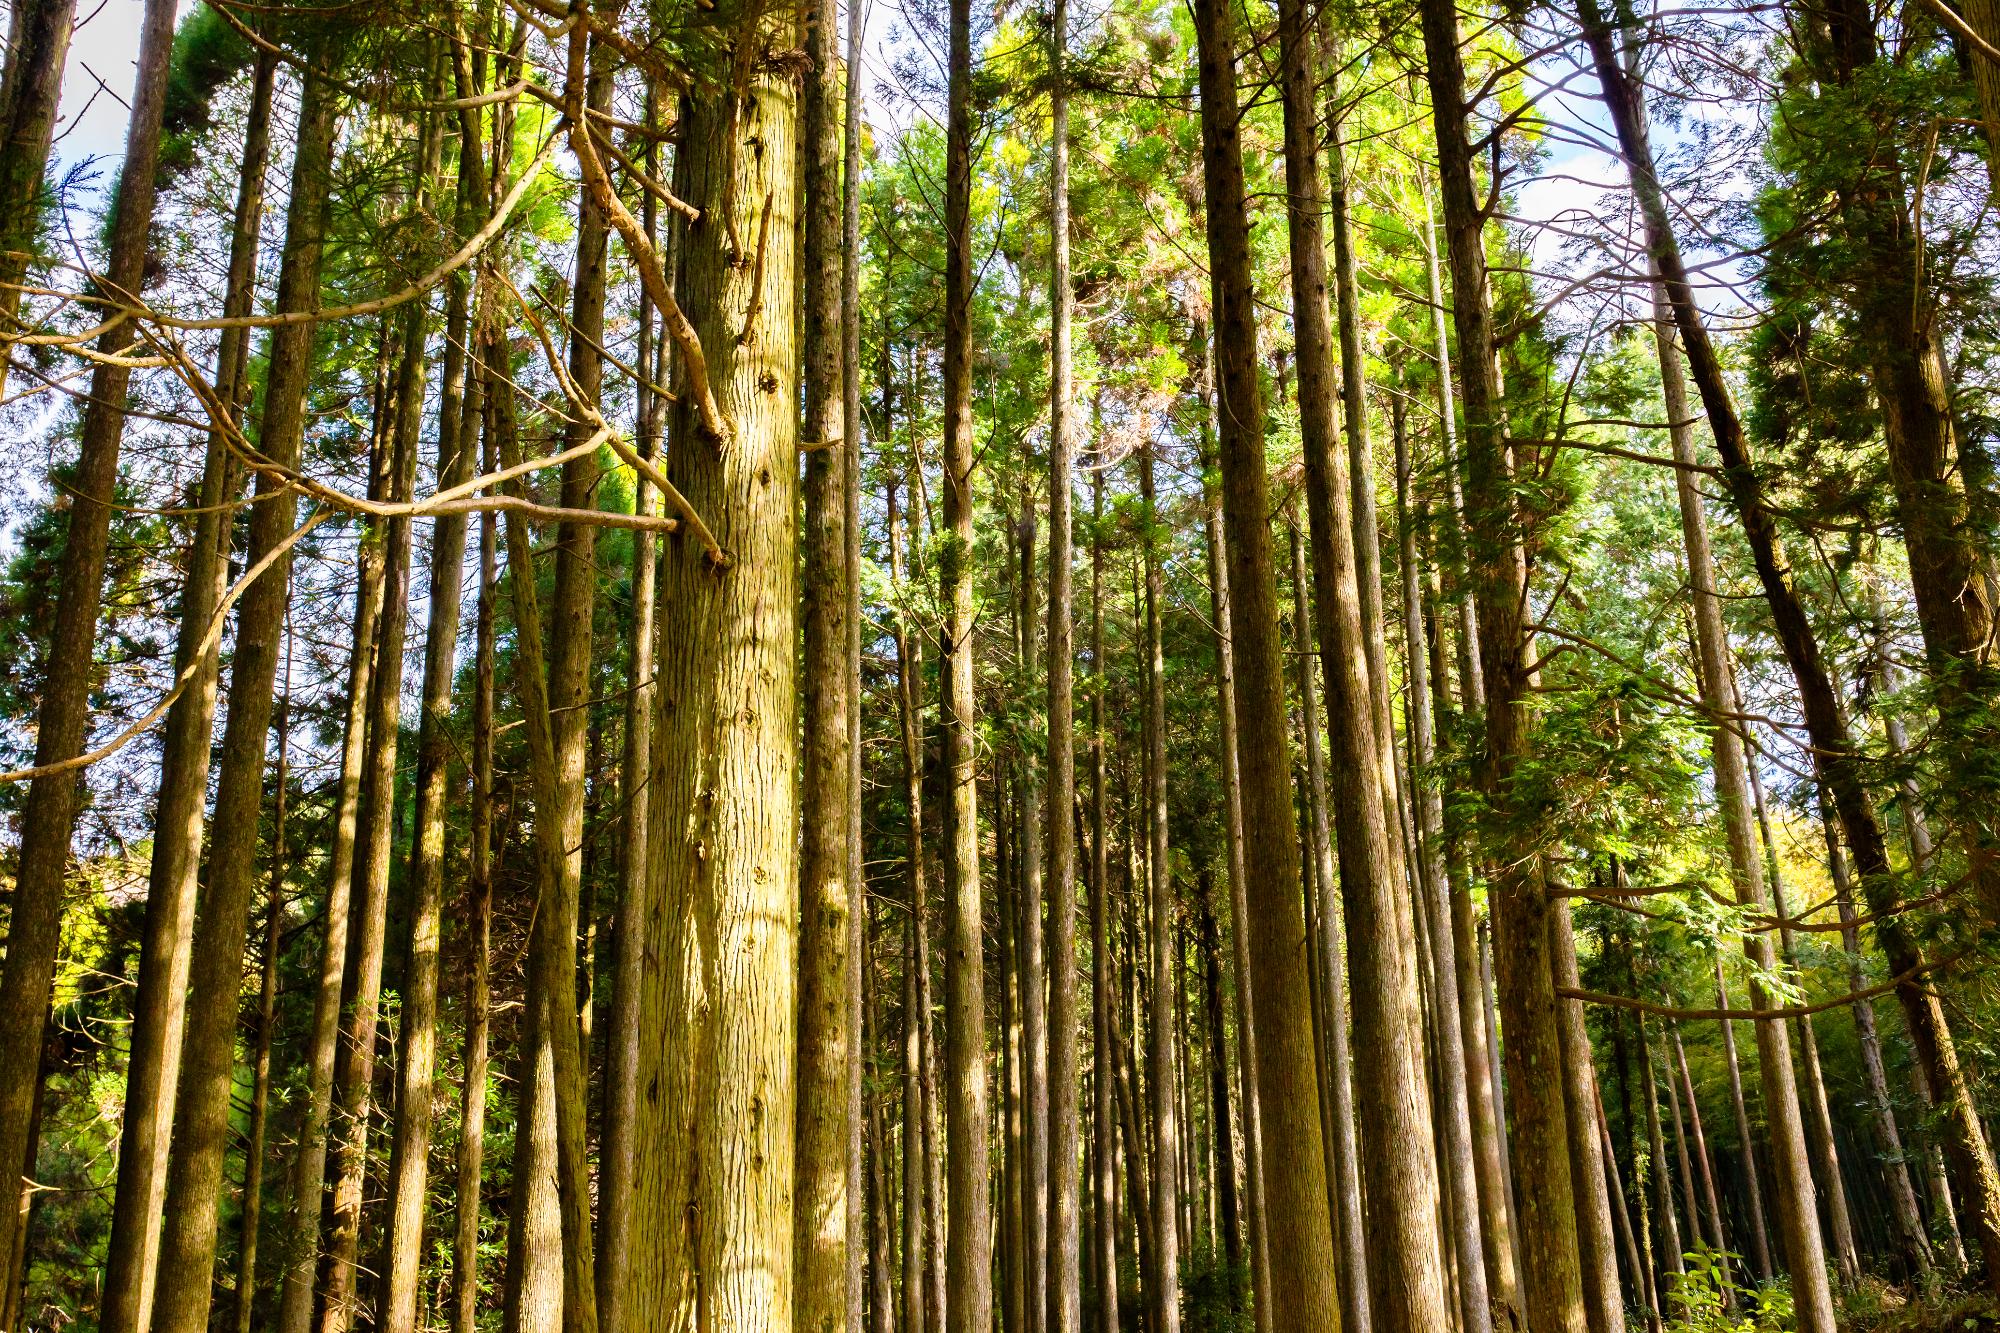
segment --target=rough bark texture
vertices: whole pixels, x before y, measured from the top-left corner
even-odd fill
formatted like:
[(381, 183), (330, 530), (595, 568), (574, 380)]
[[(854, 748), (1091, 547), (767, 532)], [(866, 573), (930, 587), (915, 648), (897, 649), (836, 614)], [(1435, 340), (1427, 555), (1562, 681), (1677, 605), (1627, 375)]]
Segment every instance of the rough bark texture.
[[(34, 0), (16, 7), (11, 31), (0, 112), (0, 323), (11, 325), (21, 306), (20, 285), (28, 273), (43, 217), (42, 197), (68, 52), (75, 24), (77, 0)], [(0, 391), (5, 391), (6, 365), (0, 361)]]
[(1269, 483), (1262, 436), (1263, 421), (1235, 70), (1235, 18), (1219, 0), (1200, 0), (1195, 6), (1214, 335), (1221, 471), (1231, 593), (1229, 631), (1236, 655), (1240, 786), (1247, 895), (1254, 907), (1247, 920), (1255, 1025), (1273, 1328), (1333, 1328), (1338, 1318), (1314, 1065), (1297, 845), (1293, 834), (1289, 753), (1269, 514)]
[[(702, 81), (682, 99), (675, 192), (701, 210), (701, 221), (677, 225), (678, 298), (702, 340), (710, 383), (731, 436), (714, 439), (689, 400), (686, 358), (679, 365), (668, 476), (714, 532), (724, 555), (719, 563), (685, 534), (668, 540), (661, 575), (661, 640), (684, 646), (661, 664), (653, 762), (652, 911), (642, 1021), (635, 1232), (648, 1238), (633, 1254), (629, 1317), (644, 1327), (702, 1333), (792, 1326), (797, 881), (794, 806), (798, 343), (794, 326), (796, 93), (785, 72), (759, 69), (741, 92)], [(748, 69), (779, 35), (773, 21), (745, 21), (733, 34)]]

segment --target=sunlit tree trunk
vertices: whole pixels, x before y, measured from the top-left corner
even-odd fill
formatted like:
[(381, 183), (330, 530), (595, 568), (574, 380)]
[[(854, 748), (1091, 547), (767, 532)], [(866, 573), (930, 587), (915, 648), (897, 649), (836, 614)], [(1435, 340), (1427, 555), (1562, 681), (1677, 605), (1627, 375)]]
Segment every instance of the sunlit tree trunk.
[(1298, 854), (1292, 831), (1290, 767), (1274, 566), (1268, 517), (1270, 511), (1235, 68), (1235, 17), (1218, 0), (1199, 0), (1195, 7), (1219, 427), (1219, 448), (1231, 599), (1228, 631), (1236, 655), (1239, 776), (1247, 895), (1254, 906), (1247, 920), (1255, 1025), (1273, 1328), (1329, 1328), (1338, 1317), (1333, 1278), (1334, 1254), (1320, 1135), (1319, 1096), (1313, 1058)]
[(676, 193), (700, 211), (700, 220), (677, 224), (678, 301), (699, 339), (724, 438), (703, 421), (702, 390), (685, 354), (678, 361), (668, 477), (714, 534), (719, 554), (683, 531), (668, 541), (660, 580), (661, 642), (678, 646), (660, 659), (654, 753), (651, 873), (657, 913), (643, 999), (635, 1227), (628, 1317), (639, 1327), (707, 1333), (778, 1329), (792, 1326), (797, 887), (795, 790), (798, 342), (794, 320), (797, 97), (791, 75), (760, 60), (787, 40), (782, 24), (767, 18), (729, 34), (748, 75), (743, 88), (699, 84), (683, 97), (675, 169)]
[[(289, 551), (297, 493), (270, 473), (259, 472), (250, 514), (246, 560), (252, 568), (270, 558), (270, 567), (245, 593), (239, 605), (205, 890), (193, 932), (189, 998), (163, 1214), (165, 1222), (152, 1327), (160, 1333), (202, 1333), (208, 1324), (219, 1199), (229, 1132), (236, 1013), (250, 901), (256, 875), (256, 830), (282, 625), (289, 596)], [(277, 310), (304, 311), (317, 305), (329, 203), (327, 195), (338, 110), (336, 90), (321, 75), (306, 76), (297, 121), (287, 232), (278, 279)], [(306, 394), (313, 370), (311, 324), (283, 325), (272, 333), (258, 449), (284, 469), (296, 465), (303, 441)], [(311, 43), (316, 62), (333, 61), (334, 43)], [(317, 1180), (308, 1206), (318, 1211)]]
[[(220, 646), (200, 654), (227, 577), (232, 500), (241, 482), (223, 428), (213, 424), (208, 434), (198, 513), (189, 547), (175, 659), (176, 676), (194, 673), (168, 712), (164, 729), (140, 964), (129, 1036), (125, 1102), (100, 1317), (102, 1328), (131, 1333), (145, 1322), (156, 1270), (161, 1208), (183, 1032), (190, 941), (196, 905), (220, 666)], [(248, 314), (253, 300), (277, 58), (265, 53), (256, 64), (246, 121), (223, 314), (234, 319)], [(249, 329), (231, 327), (220, 336), (214, 389), (237, 423), (248, 396)]]

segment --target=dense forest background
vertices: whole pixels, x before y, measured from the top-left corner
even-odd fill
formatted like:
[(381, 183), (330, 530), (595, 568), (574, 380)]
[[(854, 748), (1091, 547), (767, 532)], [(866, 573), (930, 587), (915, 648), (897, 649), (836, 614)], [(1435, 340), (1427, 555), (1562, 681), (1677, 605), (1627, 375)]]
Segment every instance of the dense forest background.
[[(1991, 0), (1191, 0), (1060, 1), (402, 0), (12, 0), (0, 94), (0, 769), (0, 1164), (0, 1330), (657, 1330), (909, 1333), (1954, 1330), (2000, 1327), (1999, 893), (2000, 7)], [(64, 141), (107, 98), (126, 127), (122, 153)], [(108, 26), (138, 33), (131, 70), (84, 61)]]

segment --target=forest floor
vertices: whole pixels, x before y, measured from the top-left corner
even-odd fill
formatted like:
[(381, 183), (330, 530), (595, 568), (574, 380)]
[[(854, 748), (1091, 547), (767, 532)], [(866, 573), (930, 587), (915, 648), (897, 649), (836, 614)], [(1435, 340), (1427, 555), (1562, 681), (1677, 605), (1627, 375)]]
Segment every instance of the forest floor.
[(1894, 1288), (1883, 1288), (1865, 1303), (1872, 1308), (1864, 1311), (1850, 1309), (1840, 1322), (1842, 1333), (2000, 1333), (2000, 1301), (1987, 1294), (1947, 1293), (1928, 1299), (1911, 1302)]

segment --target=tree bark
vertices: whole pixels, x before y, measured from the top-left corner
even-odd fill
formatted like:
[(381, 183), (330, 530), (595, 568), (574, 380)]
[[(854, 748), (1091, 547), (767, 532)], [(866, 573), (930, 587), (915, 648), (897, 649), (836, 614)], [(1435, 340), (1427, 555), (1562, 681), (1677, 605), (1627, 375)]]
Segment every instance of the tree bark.
[(643, 991), (641, 1031), (661, 1034), (642, 1049), (635, 1233), (653, 1238), (633, 1252), (628, 1317), (640, 1326), (708, 1333), (789, 1327), (793, 1324), (794, 1122), (797, 1041), (796, 688), (797, 337), (794, 319), (797, 98), (791, 76), (761, 59), (790, 40), (775, 17), (732, 34), (747, 82), (739, 88), (699, 84), (682, 99), (674, 192), (700, 211), (700, 221), (678, 223), (679, 299), (703, 345), (708, 380), (729, 435), (715, 439), (691, 402), (689, 358), (680, 357), (668, 476), (714, 533), (723, 554), (719, 562), (681, 533), (669, 541), (661, 576), (661, 641), (683, 646), (660, 660), (652, 774), (651, 885), (659, 919), (647, 929), (659, 952)]
[[(1122, 1326), (1118, 1285), (1117, 1122), (1115, 1099), (1113, 958), (1110, 932), (1109, 863), (1107, 832), (1106, 692), (1108, 687), (1104, 653), (1104, 475), (1102, 469), (1092, 469), (1091, 580), (1091, 763), (1092, 767), (1090, 913), (1092, 973), (1093, 1135), (1097, 1147), (1095, 1158), (1093, 1251), (1099, 1284), (1097, 1294), (1097, 1333), (1116, 1333)], [(1234, 755), (1225, 758), (1225, 779), (1230, 775)]]
[(1051, 13), (1050, 82), (1050, 295), (1049, 556), (1047, 630), (1047, 789), (1043, 816), (1047, 832), (1049, 1149), (1047, 1253), (1048, 1295), (1045, 1326), (1049, 1333), (1081, 1333), (1080, 1131), (1076, 938), (1076, 883), (1074, 721), (1073, 534), (1072, 506), (1074, 461), (1072, 324), (1073, 294), (1070, 261), (1068, 95), (1065, 70), (1068, 27), (1067, 0), (1054, 0)]
[[(83, 791), (84, 770), (75, 763), (88, 741), (91, 688), (98, 678), (94, 658), (131, 368), (102, 361), (95, 366), (83, 410), (75, 468), (61, 485), (67, 503), (53, 620), (42, 654), (32, 777), (22, 807), (4, 965), (0, 971), (0, 1087), (0, 1196), (0, 1292), (20, 1286), (16, 1270), (17, 1174), (32, 1160), (34, 1111), (61, 927), (71, 846)], [(62, 0), (40, 0), (21, 13), (21, 41), (15, 73), (8, 140), (0, 146), (0, 248), (11, 249), (32, 241), (73, 7), (64, 13)], [(113, 205), (103, 291), (136, 297), (142, 288), (156, 193), (161, 118), (170, 70), (175, 7), (167, 0), (147, 0), (124, 161)], [(128, 321), (108, 329), (96, 342), (102, 353), (124, 354), (135, 335)], [(141, 1250), (131, 1258), (144, 1273), (146, 1240), (133, 1234)], [(159, 1127), (158, 1112), (142, 1106), (151, 1130)], [(126, 1287), (140, 1296), (143, 1277)]]
[(1256, 1039), (1273, 1328), (1332, 1328), (1338, 1316), (1333, 1277), (1334, 1254), (1320, 1135), (1319, 1093), (1313, 1063), (1297, 843), (1294, 839), (1281, 647), (1278, 634), (1267, 471), (1235, 70), (1235, 18), (1218, 0), (1199, 0), (1195, 8), (1212, 301), (1224, 517), (1231, 591), (1229, 634), (1236, 655), (1240, 793), (1244, 842), (1252, 989), (1257, 1008)]
[(946, 939), (946, 1064), (951, 1084), (945, 1099), (948, 1186), (947, 1285), (953, 1297), (945, 1316), (949, 1333), (986, 1333), (991, 1322), (990, 1199), (988, 1175), (984, 957), (978, 815), (973, 562), (974, 514), (971, 299), (975, 277), (971, 230), (972, 55), (969, 0), (951, 0), (949, 8), (949, 63), (945, 199), (943, 542), (939, 563), (940, 596), (944, 604), (942, 705), (943, 765), (947, 787), (944, 877), (948, 916)]
[(1437, 1026), (1436, 1078), (1443, 1110), (1441, 1169), (1450, 1198), (1461, 1315), (1467, 1329), (1482, 1329), (1492, 1322), (1487, 1253), (1472, 1112), (1460, 960), (1460, 940), (1453, 899), (1465, 893), (1454, 888), (1446, 863), (1442, 789), (1427, 776), (1436, 756), (1428, 639), (1422, 608), (1421, 576), (1414, 519), (1409, 500), (1412, 460), (1401, 395), (1392, 404), (1405, 641), (1406, 699), (1419, 862), (1417, 889), (1429, 895)]
[(804, 458), (801, 588), (803, 754), (799, 796), (799, 942), (794, 1313), (796, 1333), (833, 1333), (847, 1328), (849, 1247), (862, 1240), (848, 1231), (849, 1064), (861, 1058), (851, 1019), (852, 928), (863, 900), (851, 878), (850, 813), (860, 794), (850, 786), (850, 713), (860, 702), (849, 695), (846, 662), (850, 632), (847, 557), (846, 455), (861, 442), (844, 434), (838, 35), (835, 0), (812, 0), (799, 11), (809, 69), (803, 80), (800, 123), (803, 225), (802, 275), (804, 415), (800, 437), (816, 446)]
[[(202, 1333), (207, 1323), (233, 1079), (236, 999), (240, 992), (248, 910), (256, 876), (256, 829), (282, 624), (289, 599), (289, 550), (283, 546), (293, 530), (297, 493), (270, 473), (259, 472), (249, 524), (246, 568), (276, 556), (239, 602), (227, 713), (220, 756), (206, 888), (193, 932), (188, 1007), (163, 1215), (165, 1222), (152, 1327), (160, 1333)], [(277, 310), (306, 311), (316, 305), (329, 206), (328, 185), (338, 114), (337, 92), (323, 76), (309, 73), (301, 95), (286, 237), (278, 279)], [(280, 469), (295, 467), (303, 442), (305, 395), (311, 379), (313, 326), (302, 323), (280, 326), (271, 337), (259, 450)], [(314, 42), (314, 61), (325, 65), (336, 55), (331, 41)], [(317, 1182), (308, 1207), (318, 1212)]]
[[(1516, 509), (1513, 460), (1502, 418), (1481, 211), (1476, 197), (1464, 72), (1455, 7), (1446, 0), (1425, 0), (1421, 12), (1430, 90), (1438, 141), (1442, 200), (1464, 404), (1467, 530), (1471, 533), (1485, 712), (1485, 746), (1479, 773), (1500, 829), (1509, 829), (1511, 777), (1530, 751), (1529, 719), (1524, 706), (1532, 650), (1522, 617), (1528, 573)], [(1554, 992), (1550, 917), (1567, 909), (1546, 895), (1532, 829), (1513, 829), (1490, 851), (1498, 870), (1488, 891), (1493, 914), (1499, 1007), (1508, 1038), (1504, 1052), (1516, 1164), (1522, 1179), (1534, 1183), (1518, 1197), (1525, 1322), (1540, 1333), (1584, 1333), (1585, 1317), (1574, 1192), (1569, 1175), (1568, 1116), (1560, 1093), (1560, 1014)]]
[[(385, 1333), (413, 1333), (416, 1323), (429, 1159), (435, 1113), (433, 1102), (437, 1043), (439, 960), (451, 739), (448, 735), (462, 606), (462, 577), (467, 528), (465, 514), (442, 514), (433, 527), (425, 658), (414, 784), (413, 836), (409, 872), (411, 907), (396, 1066), (397, 1087), (390, 1156), (389, 1221), (379, 1322)], [(479, 378), (468, 372), (470, 282), (456, 279), (449, 287), (438, 426), (439, 454), (436, 469), (440, 489), (462, 484), (473, 476), (481, 414)], [(485, 193), (479, 140), (461, 143), (456, 208), (461, 233), (476, 229), (485, 220), (476, 209)]]
[[(1610, 1209), (1606, 1169), (1597, 1122), (1597, 1080), (1582, 1004), (1573, 1000), (1564, 1005), (1559, 1035), (1563, 1060), (1563, 1093), (1567, 1103), (1572, 1177), (1577, 1193), (1578, 1234), (1587, 1320), (1591, 1333), (1625, 1333), (1624, 1308), (1616, 1261), (1616, 1242)], [(1574, 936), (1567, 911), (1551, 913), (1552, 951), (1559, 985), (1579, 987)]]
[[(161, 1207), (186, 1011), (186, 989), (220, 670), (220, 646), (196, 659), (224, 587), (232, 531), (230, 506), (240, 482), (222, 429), (211, 427), (182, 596), (175, 660), (176, 678), (194, 671), (180, 697), (170, 706), (164, 730), (142, 945), (129, 1040), (124, 1118), (99, 1319), (104, 1329), (130, 1333), (145, 1323), (156, 1275)], [(275, 57), (258, 59), (247, 114), (223, 314), (241, 318), (252, 306), (267, 163)], [(215, 383), (217, 396), (239, 416), (248, 400), (248, 330), (234, 327), (221, 335)]]
[[(27, 277), (43, 219), (42, 199), (69, 48), (75, 26), (76, 0), (32, 0), (15, 8), (4, 81), (0, 86), (0, 325), (13, 326), (24, 294), (18, 289)], [(0, 359), (0, 393), (4, 393), (8, 364)]]

